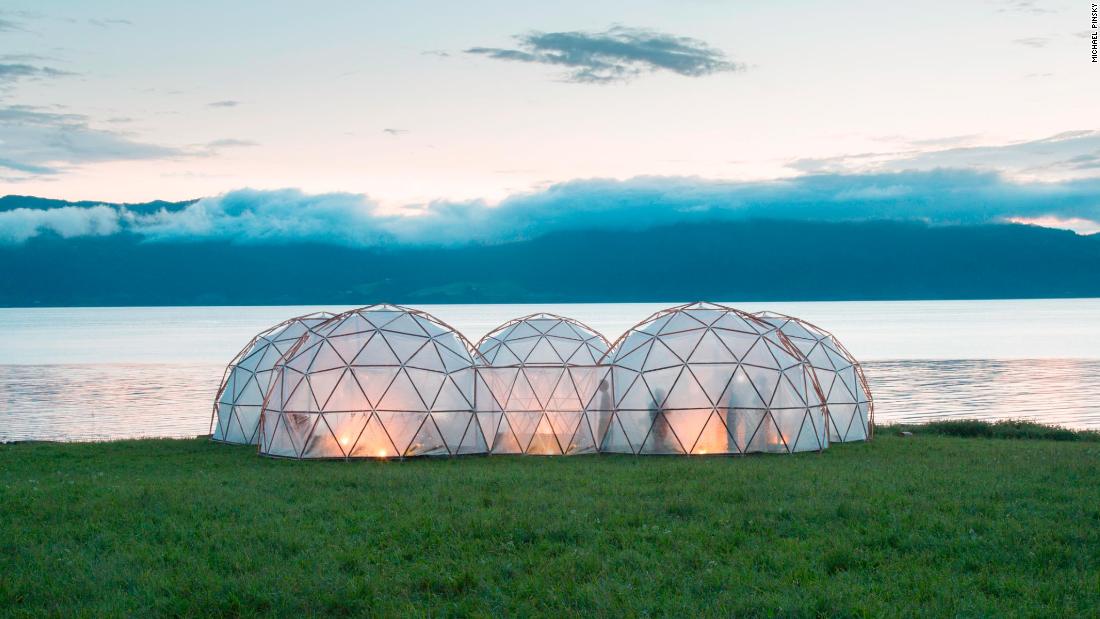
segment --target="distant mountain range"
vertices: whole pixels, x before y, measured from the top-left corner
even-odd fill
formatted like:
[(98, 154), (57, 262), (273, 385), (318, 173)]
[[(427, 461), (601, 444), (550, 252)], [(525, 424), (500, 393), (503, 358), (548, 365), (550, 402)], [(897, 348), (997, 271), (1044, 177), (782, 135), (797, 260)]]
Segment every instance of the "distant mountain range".
[[(692, 223), (613, 233), (602, 231), (557, 232), (525, 241), (444, 248), (359, 248), (321, 243), (251, 244), (205, 240), (152, 242), (130, 232), (64, 239), (56, 235), (40, 235), (20, 244), (0, 244), (0, 306), (322, 304), (595, 301), (916, 299), (1074, 297), (1100, 296), (1100, 234), (1081, 236), (1071, 232), (1019, 225), (940, 226), (890, 221), (836, 223), (754, 220), (737, 222)], [(44, 209), (101, 204), (8, 196), (0, 199), (0, 212), (18, 208)], [(191, 202), (156, 202), (127, 206), (133, 212), (182, 209)]]
[(171, 211), (178, 211), (199, 200), (191, 200), (174, 202), (157, 200), (143, 203), (135, 203), (115, 204), (98, 201), (70, 201), (29, 196), (13, 195), (0, 196), (0, 212), (4, 212), (22, 208), (38, 210), (46, 210), (68, 206), (83, 207), (90, 207), (105, 204), (113, 206), (124, 206), (133, 212), (149, 213), (164, 209)]

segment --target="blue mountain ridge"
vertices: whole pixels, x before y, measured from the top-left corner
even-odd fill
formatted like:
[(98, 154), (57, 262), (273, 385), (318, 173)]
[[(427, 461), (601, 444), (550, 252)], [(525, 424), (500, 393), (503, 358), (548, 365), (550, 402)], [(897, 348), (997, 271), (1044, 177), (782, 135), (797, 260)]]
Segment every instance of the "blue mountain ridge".
[[(1100, 296), (1100, 234), (1084, 236), (1061, 230), (1011, 224), (937, 226), (902, 221), (827, 222), (759, 220), (668, 225), (641, 230), (556, 232), (524, 241), (451, 247), (410, 247), (358, 248), (320, 242), (249, 244), (218, 240), (150, 241), (125, 230), (110, 236), (65, 238), (45, 233), (20, 244), (0, 245), (0, 306), (250, 305), (255, 304), (363, 304), (382, 301), (409, 303), (671, 301), (697, 299), (779, 300), (1030, 298)], [(100, 205), (9, 195), (0, 199), (0, 210)], [(151, 202), (127, 207), (140, 212), (183, 208), (192, 202)]]

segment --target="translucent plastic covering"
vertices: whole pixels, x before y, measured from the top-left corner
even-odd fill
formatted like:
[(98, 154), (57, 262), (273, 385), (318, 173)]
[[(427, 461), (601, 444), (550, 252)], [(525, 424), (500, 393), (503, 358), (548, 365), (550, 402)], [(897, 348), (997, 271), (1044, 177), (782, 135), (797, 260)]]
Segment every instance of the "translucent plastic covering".
[(482, 357), (478, 369), (478, 417), (493, 453), (521, 453), (547, 455), (560, 455), (597, 451), (598, 416), (585, 413), (610, 369), (596, 364), (610, 348), (605, 338), (579, 322), (544, 312), (510, 321), (485, 336), (477, 346)]
[(227, 367), (215, 399), (211, 421), (211, 439), (229, 443), (256, 444), (258, 439), (257, 429), (264, 397), (269, 389), (274, 366), (281, 356), (289, 350), (306, 331), (333, 317), (331, 313), (319, 312), (289, 319), (258, 334), (237, 354)]
[(275, 373), (262, 415), (260, 453), (295, 458), (378, 458), (485, 453), (488, 447), (474, 418), (474, 369), (470, 345), (461, 335), (426, 313), (393, 305), (375, 305), (340, 314), (305, 334), (275, 368)]
[(824, 394), (829, 413), (829, 441), (842, 442), (866, 440), (873, 430), (873, 400), (865, 377), (859, 364), (844, 346), (830, 333), (821, 328), (800, 319), (772, 312), (762, 312), (754, 315), (780, 329), (809, 361)]
[(607, 359), (612, 367), (613, 409), (601, 439), (602, 451), (651, 454), (733, 454), (755, 452), (791, 453), (827, 447), (826, 412), (820, 388), (807, 361), (789, 339), (771, 325), (739, 310), (710, 303), (695, 303), (661, 311), (630, 330), (617, 341)]

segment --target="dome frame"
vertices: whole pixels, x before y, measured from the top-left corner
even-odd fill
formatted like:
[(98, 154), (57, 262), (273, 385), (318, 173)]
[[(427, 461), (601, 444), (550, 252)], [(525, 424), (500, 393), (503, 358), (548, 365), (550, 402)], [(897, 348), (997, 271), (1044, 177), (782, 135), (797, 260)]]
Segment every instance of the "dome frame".
[(551, 456), (598, 452), (597, 433), (598, 423), (589, 412), (589, 403), (597, 396), (599, 387), (611, 369), (598, 363), (611, 345), (606, 337), (580, 321), (548, 312), (538, 312), (507, 321), (482, 337), (475, 346), (481, 356), (477, 366), (478, 381), (477, 414), (487, 429), (485, 433), (492, 454), (515, 454)]
[[(210, 425), (210, 441), (233, 444), (256, 444), (259, 436), (258, 423), (270, 384), (270, 379), (279, 360), (300, 338), (302, 334), (281, 338), (294, 324), (302, 324), (304, 333), (337, 315), (326, 311), (319, 311), (286, 319), (256, 334), (227, 364), (213, 402)], [(239, 399), (244, 395), (250, 381), (263, 371), (269, 374), (267, 384), (261, 386), (257, 378), (260, 399), (258, 404), (240, 404)], [(242, 422), (240, 407), (256, 408), (254, 418)], [(259, 354), (255, 367), (249, 368), (243, 366), (244, 361)], [(268, 348), (273, 348), (277, 353), (269, 367), (265, 362), (268, 358)], [(244, 385), (238, 386), (237, 371), (248, 374)], [(231, 408), (223, 423), (221, 417), (221, 405), (227, 405)], [(238, 429), (243, 440), (230, 440)], [(221, 401), (228, 388), (231, 395), (228, 402)], [(280, 342), (287, 344), (284, 350), (279, 349)], [(256, 347), (260, 342), (266, 342), (261, 348)], [(230, 390), (230, 380), (234, 383)], [(262, 363), (265, 369), (259, 369)]]
[[(872, 440), (874, 436), (874, 398), (861, 363), (833, 333), (807, 320), (779, 312), (767, 310), (753, 313), (753, 316), (765, 321), (776, 320), (783, 321), (783, 325), (775, 325), (783, 333), (783, 327), (791, 323), (801, 326), (815, 341), (815, 346), (827, 340), (853, 369), (861, 391), (866, 396), (866, 400), (860, 400), (857, 394), (853, 394), (854, 405), (866, 404), (867, 408), (865, 437), (856, 439), (846, 439), (855, 420), (855, 414), (850, 420), (848, 430), (842, 433), (835, 423), (838, 418), (835, 410), (830, 409), (830, 430), (837, 434), (838, 438), (829, 437), (831, 442), (849, 442), (849, 440)], [(830, 368), (815, 366), (815, 360), (804, 353), (815, 373), (821, 370), (836, 372), (836, 367)], [(784, 333), (793, 344), (798, 339), (811, 339), (788, 335)]]
[(600, 438), (601, 452), (640, 454), (739, 455), (754, 452), (823, 451), (828, 445), (828, 409), (821, 387), (805, 356), (779, 329), (741, 310), (718, 303), (693, 302), (658, 310), (619, 336), (600, 363), (612, 366), (613, 409), (606, 433)]
[[(474, 414), (476, 351), (462, 333), (427, 312), (394, 304), (375, 304), (342, 312), (302, 336), (275, 366), (278, 373), (265, 397), (260, 423), (258, 452), (267, 457), (298, 459), (401, 459), (425, 456), (448, 456), (487, 452), (484, 436)], [(317, 393), (326, 393), (322, 402)]]

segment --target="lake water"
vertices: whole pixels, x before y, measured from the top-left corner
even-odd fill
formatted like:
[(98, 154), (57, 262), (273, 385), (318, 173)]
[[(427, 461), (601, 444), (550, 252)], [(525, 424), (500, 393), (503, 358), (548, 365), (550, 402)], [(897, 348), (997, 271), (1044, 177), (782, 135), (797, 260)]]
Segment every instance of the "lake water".
[[(1027, 419), (1077, 428), (1100, 429), (1100, 299), (1054, 300), (767, 303), (728, 303), (747, 311), (772, 310), (802, 317), (833, 332), (863, 364), (875, 399), (877, 422), (919, 422), (942, 418)], [(226, 364), (255, 333), (286, 318), (318, 310), (340, 311), (347, 307), (287, 307), (45, 308), (0, 309), (0, 440), (92, 440), (152, 436), (186, 437), (208, 433), (212, 401)], [(506, 320), (538, 311), (549, 311), (579, 319), (613, 340), (640, 320), (670, 304), (426, 305), (420, 307), (453, 326), (474, 341)]]

